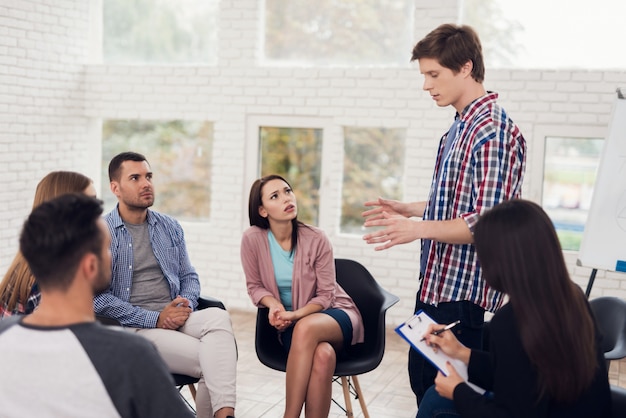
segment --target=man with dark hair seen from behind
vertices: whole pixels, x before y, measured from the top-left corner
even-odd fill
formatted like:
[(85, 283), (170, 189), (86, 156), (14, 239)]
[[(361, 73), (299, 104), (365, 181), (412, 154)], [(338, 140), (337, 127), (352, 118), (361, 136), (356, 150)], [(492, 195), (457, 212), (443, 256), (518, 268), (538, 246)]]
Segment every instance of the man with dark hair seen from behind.
[[(438, 323), (447, 324), (457, 320), (462, 322), (453, 329), (461, 343), (471, 348), (481, 348), (484, 311), (494, 312), (503, 304), (503, 294), (489, 287), (482, 276), (473, 241), (473, 229), (480, 215), (502, 201), (520, 197), (525, 166), (526, 143), (519, 129), (506, 112), (497, 102), (498, 93), (485, 91), (483, 84), (485, 70), (481, 44), (477, 34), (471, 27), (448, 24), (442, 24), (417, 43), (413, 50), (412, 60), (418, 60), (420, 71), (424, 77), (423, 87), (439, 107), (452, 106), (455, 111), (455, 120), (448, 132), (441, 137), (428, 198), (424, 201), (406, 203), (381, 198), (364, 204), (376, 207), (363, 213), (368, 218), (364, 226), (384, 227), (363, 237), (368, 244), (378, 244), (375, 250), (383, 250), (396, 245), (421, 239), (420, 286), (417, 293), (415, 311), (423, 310)], [(433, 384), (437, 371), (423, 356), (411, 348), (409, 355), (409, 373), (411, 385), (419, 404), (425, 391)], [(423, 221), (415, 222), (411, 217), (421, 217)]]
[(171, 372), (199, 378), (196, 400), (198, 418), (233, 418), (236, 399), (236, 372), (237, 350), (230, 317), (227, 311), (216, 307), (197, 310), (200, 287), (199, 277), (189, 259), (182, 227), (173, 217), (148, 209), (154, 204), (153, 172), (145, 156), (134, 152), (123, 152), (114, 157), (109, 164), (110, 189), (118, 198), (118, 205), (104, 217), (111, 233), (112, 277), (110, 289), (94, 298), (96, 314), (117, 320), (125, 327), (153, 342)]
[(110, 282), (110, 235), (102, 217), (102, 202), (82, 194), (66, 194), (44, 203), (33, 210), (24, 225), (20, 238), (20, 249), (36, 279), (42, 294), (39, 307), (31, 315), (8, 318), (0, 321), (0, 373), (5, 384), (0, 392), (0, 416), (5, 417), (128, 417), (193, 417), (175, 389), (173, 379), (152, 344), (143, 338), (97, 323), (93, 309), (93, 296), (108, 287)]

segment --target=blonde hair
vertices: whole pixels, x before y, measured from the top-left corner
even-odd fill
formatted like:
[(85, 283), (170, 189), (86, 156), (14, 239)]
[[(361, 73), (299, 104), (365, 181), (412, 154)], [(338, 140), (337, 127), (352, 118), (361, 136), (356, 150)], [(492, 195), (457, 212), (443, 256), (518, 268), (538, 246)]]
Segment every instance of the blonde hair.
[[(35, 281), (35, 279), (25, 259), (19, 249), (12, 262), (0, 283), (0, 303), (5, 304), (8, 312), (15, 311), (20, 303), (25, 307), (28, 298)], [(54, 171), (45, 176), (38, 184), (36, 190), (32, 208), (34, 209), (41, 204), (63, 194), (74, 193), (82, 193), (92, 183), (91, 179), (77, 172), (65, 171)]]

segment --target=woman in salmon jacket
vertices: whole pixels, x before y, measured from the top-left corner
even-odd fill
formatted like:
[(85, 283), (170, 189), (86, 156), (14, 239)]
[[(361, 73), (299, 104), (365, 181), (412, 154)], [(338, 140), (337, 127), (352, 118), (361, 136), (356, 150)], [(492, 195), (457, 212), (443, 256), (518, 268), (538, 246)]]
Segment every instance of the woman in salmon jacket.
[(327, 417), (330, 409), (333, 375), (337, 358), (345, 354), (351, 345), (363, 342), (364, 332), (361, 316), (354, 302), (336, 281), (334, 258), (330, 242), (322, 230), (298, 221), (296, 198), (290, 185), (285, 179), (277, 175), (271, 175), (255, 180), (250, 190), (249, 207), (250, 227), (244, 233), (241, 245), (241, 259), (245, 274), (248, 293), (255, 306), (269, 308), (269, 323), (277, 329), (280, 341), (288, 355), (286, 371), (286, 395), (285, 418), (299, 418), (303, 405), (306, 418)]

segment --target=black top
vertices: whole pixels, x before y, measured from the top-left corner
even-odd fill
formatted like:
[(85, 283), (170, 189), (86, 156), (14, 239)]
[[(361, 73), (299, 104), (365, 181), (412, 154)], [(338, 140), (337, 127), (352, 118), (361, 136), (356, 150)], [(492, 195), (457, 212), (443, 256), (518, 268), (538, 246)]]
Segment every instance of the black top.
[(490, 352), (472, 350), (468, 368), (469, 381), (493, 392), (494, 398), (490, 400), (474, 391), (466, 384), (460, 384), (455, 388), (453, 396), (456, 408), (463, 418), (479, 417), (483, 418), (494, 417), (555, 418), (559, 417), (576, 418), (609, 418), (611, 414), (611, 399), (607, 368), (600, 343), (600, 337), (596, 337), (597, 357), (598, 367), (593, 381), (589, 388), (574, 402), (566, 404), (557, 402), (544, 395), (537, 403), (538, 381), (537, 374), (522, 346), (520, 335), (511, 306), (507, 304), (496, 313), (490, 323)]

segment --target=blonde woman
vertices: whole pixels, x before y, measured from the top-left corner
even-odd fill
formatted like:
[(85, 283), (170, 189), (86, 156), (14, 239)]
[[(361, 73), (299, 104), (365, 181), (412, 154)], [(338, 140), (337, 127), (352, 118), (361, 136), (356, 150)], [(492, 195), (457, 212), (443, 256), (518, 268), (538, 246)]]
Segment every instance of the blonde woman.
[[(19, 249), (12, 262), (0, 283), (0, 318), (7, 316), (32, 313), (39, 303), (40, 297), (39, 289), (25, 259)], [(63, 194), (72, 193), (83, 193), (89, 196), (96, 196), (95, 188), (91, 179), (77, 172), (65, 171), (54, 171), (45, 176), (37, 185), (33, 205), (33, 209), (43, 203)]]

